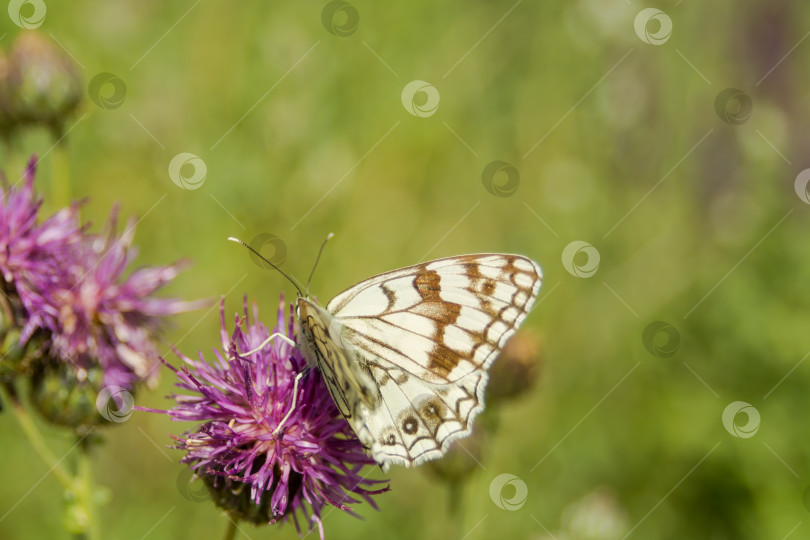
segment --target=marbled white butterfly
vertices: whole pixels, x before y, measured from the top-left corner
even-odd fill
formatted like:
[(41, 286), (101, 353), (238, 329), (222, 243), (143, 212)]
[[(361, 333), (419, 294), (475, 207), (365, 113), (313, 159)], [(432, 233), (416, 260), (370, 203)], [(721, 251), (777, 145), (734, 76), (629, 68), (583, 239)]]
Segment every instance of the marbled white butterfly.
[[(488, 368), (532, 308), (540, 288), (542, 273), (538, 264), (524, 256), (501, 254), (472, 254), (439, 259), (380, 274), (360, 282), (334, 297), (324, 308), (308, 297), (292, 279), (267, 260), (299, 289), (296, 308), (300, 331), (298, 343), (310, 366), (318, 367), (336, 404), (373, 457), (384, 469), (393, 464), (416, 465), (443, 456), (452, 441), (470, 435), (474, 418), (482, 409)], [(261, 255), (245, 243), (233, 238), (256, 253)]]

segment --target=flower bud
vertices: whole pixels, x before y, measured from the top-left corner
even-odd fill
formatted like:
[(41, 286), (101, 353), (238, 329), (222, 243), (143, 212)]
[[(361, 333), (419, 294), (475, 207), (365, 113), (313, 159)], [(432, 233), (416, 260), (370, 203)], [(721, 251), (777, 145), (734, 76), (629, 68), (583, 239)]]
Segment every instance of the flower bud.
[(461, 483), (469, 479), (471, 473), (480, 466), (484, 451), (485, 442), (489, 435), (488, 430), (482, 425), (477, 425), (470, 436), (454, 442), (444, 456), (440, 459), (431, 461), (426, 464), (427, 469), (440, 480), (449, 484)]
[(11, 291), (1, 291), (0, 296), (0, 381), (10, 381), (18, 375), (31, 374), (47, 346), (46, 338), (43, 332), (35, 331), (24, 343), (20, 342), (21, 328), (25, 319), (25, 311), (17, 294)]
[(20, 344), (20, 329), (12, 328), (0, 332), (0, 353), (2, 357), (0, 361), (0, 380), (10, 380), (19, 375), (31, 374), (36, 368), (37, 363), (41, 358), (46, 345), (44, 336), (40, 332), (36, 333), (23, 344)]
[(102, 386), (103, 369), (97, 366), (89, 369), (78, 368), (68, 362), (58, 361), (43, 363), (33, 374), (31, 388), (31, 401), (42, 417), (56, 425), (71, 428), (108, 423), (97, 410), (97, 398)]
[(83, 96), (83, 86), (80, 74), (73, 60), (59, 47), (36, 31), (24, 31), (19, 34), (12, 47), (10, 58), (9, 88), (5, 92), (12, 92), (9, 114), (22, 123), (39, 123), (59, 130), (66, 120), (79, 104)]
[(524, 393), (533, 387), (537, 380), (541, 370), (541, 360), (543, 353), (543, 343), (540, 337), (530, 330), (521, 330), (509, 339), (499, 357), (494, 363), (490, 371), (490, 382), (487, 389), (487, 399), (490, 406), (503, 400), (514, 398)]

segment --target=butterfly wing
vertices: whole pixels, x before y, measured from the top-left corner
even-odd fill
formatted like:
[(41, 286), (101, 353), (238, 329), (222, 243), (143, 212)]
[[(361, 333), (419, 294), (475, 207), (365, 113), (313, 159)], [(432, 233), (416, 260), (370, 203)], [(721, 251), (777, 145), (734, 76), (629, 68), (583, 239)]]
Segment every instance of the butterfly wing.
[[(352, 425), (362, 442), (369, 447), (375, 460), (386, 466), (391, 463), (414, 465), (442, 456), (453, 440), (469, 435), (474, 418), (482, 409), (488, 369), (506, 342), (530, 311), (539, 291), (542, 275), (539, 266), (528, 258), (516, 255), (482, 254), (441, 259), (374, 276), (339, 294), (327, 305), (323, 320), (330, 331), (331, 341), (340, 352), (327, 361), (352, 364), (367, 380), (371, 379), (378, 393), (370, 399), (364, 399), (348, 390), (339, 398), (356, 404)], [(351, 368), (326, 366), (336, 388), (346, 386), (339, 373)]]
[(454, 440), (470, 435), (473, 419), (483, 408), (483, 392), (487, 379), (486, 372), (473, 372), (453, 384), (435, 385), (416, 378), (397, 368), (382, 362), (373, 362), (371, 367), (375, 379), (380, 385), (381, 397), (380, 406), (375, 408), (364, 408), (365, 424), (362, 429), (367, 430), (370, 441), (369, 446), (373, 458), (386, 469), (391, 463), (409, 466), (416, 466), (426, 461), (442, 457)]
[(439, 384), (456, 382), (472, 372), (486, 370), (504, 345), (528, 314), (539, 291), (542, 275), (540, 267), (528, 258), (516, 255), (484, 254), (445, 258), (378, 275), (362, 282), (336, 296), (325, 308), (347, 330), (345, 339), (368, 354), (386, 361), (423, 380)]

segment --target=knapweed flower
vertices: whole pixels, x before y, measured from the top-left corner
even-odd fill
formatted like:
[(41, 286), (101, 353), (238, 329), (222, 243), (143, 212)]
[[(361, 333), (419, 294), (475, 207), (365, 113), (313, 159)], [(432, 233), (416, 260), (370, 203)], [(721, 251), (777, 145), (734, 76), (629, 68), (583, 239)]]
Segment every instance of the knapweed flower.
[[(291, 407), (295, 376), (308, 366), (299, 350), (278, 338), (253, 354), (244, 354), (262, 345), (271, 333), (259, 320), (255, 304), (251, 322), (246, 298), (243, 317), (236, 316), (234, 333), (228, 337), (225, 322), (224, 299), (221, 310), (221, 331), (222, 351), (215, 350), (216, 361), (207, 364), (201, 353), (196, 361), (176, 352), (185, 364), (180, 369), (172, 368), (180, 379), (176, 386), (192, 394), (173, 395), (177, 405), (164, 413), (179, 421), (202, 421), (200, 426), (175, 438), (179, 448), (187, 452), (183, 459), (207, 485), (215, 502), (234, 517), (258, 524), (282, 522), (292, 519), (300, 534), (298, 514), (302, 514), (312, 530), (316, 523), (323, 539), (322, 510), (328, 504), (353, 513), (349, 504), (359, 502), (353, 495), (365, 500), (376, 509), (371, 496), (388, 490), (382, 481), (366, 479), (359, 473), (364, 466), (374, 464), (335, 405), (322, 378), (316, 370), (309, 371), (299, 380), (296, 406), (281, 427), (277, 429)], [(293, 339), (296, 325), (291, 311), (286, 315), (286, 305), (282, 297), (274, 331)]]
[[(6, 289), (13, 289), (19, 295), (29, 314), (36, 310), (35, 304), (42, 302), (43, 286), (59, 279), (59, 262), (69, 256), (74, 246), (81, 242), (83, 231), (78, 222), (77, 207), (73, 206), (63, 209), (42, 223), (38, 223), (38, 214), (43, 200), (35, 195), (34, 186), (36, 161), (33, 157), (29, 162), (22, 181), (5, 188), (0, 196), (0, 268)], [(37, 321), (31, 321), (26, 330), (29, 334), (37, 325)]]
[(174, 279), (186, 263), (182, 262), (169, 266), (141, 268), (128, 273), (128, 269), (137, 252), (132, 246), (135, 222), (130, 222), (120, 237), (115, 235), (117, 210), (114, 210), (104, 232), (96, 235), (85, 234), (80, 242), (72, 246), (71, 254), (60, 262), (58, 277), (44, 289), (41, 303), (34, 307), (36, 312), (45, 313), (43, 324), (52, 334), (52, 349), (60, 358), (68, 358), (79, 367), (99, 364), (104, 371), (103, 385), (131, 389), (139, 381), (153, 382), (158, 376), (159, 357), (154, 338), (165, 316), (200, 307), (200, 303), (152, 296), (157, 290)]
[[(29, 162), (23, 181), (6, 188), (0, 198), (0, 273), (2, 279), (5, 326), (19, 331), (18, 345), (24, 346), (35, 337), (42, 342), (34, 367), (29, 361), (25, 369), (35, 374), (35, 383), (55, 371), (65, 384), (90, 382), (89, 392), (97, 394), (102, 387), (115, 386), (131, 391), (139, 381), (152, 382), (158, 375), (159, 358), (154, 339), (164, 316), (195, 308), (201, 304), (154, 297), (153, 293), (176, 276), (181, 264), (128, 271), (136, 250), (132, 249), (133, 226), (129, 226), (121, 236), (115, 236), (116, 211), (112, 212), (106, 232), (91, 235), (80, 223), (77, 204), (63, 209), (41, 223), (38, 216), (42, 201), (34, 192), (35, 158)], [(47, 409), (57, 411), (63, 398), (57, 398)], [(98, 416), (93, 405), (88, 410)], [(69, 394), (72, 388), (61, 388)]]
[(72, 253), (73, 247), (82, 241), (83, 230), (79, 225), (76, 206), (63, 209), (43, 222), (39, 223), (38, 214), (43, 200), (37, 197), (34, 190), (35, 160), (31, 159), (22, 178), (9, 187), (7, 181), (0, 198), (0, 274), (3, 293), (1, 300), (3, 307), (3, 333), (10, 333), (19, 339), (4, 344), (5, 363), (4, 368), (8, 367), (8, 358), (14, 358), (20, 362), (29, 363), (25, 355), (19, 355), (20, 345), (26, 345), (42, 325), (48, 314), (39, 312), (50, 286), (60, 279), (59, 261), (64, 260)]

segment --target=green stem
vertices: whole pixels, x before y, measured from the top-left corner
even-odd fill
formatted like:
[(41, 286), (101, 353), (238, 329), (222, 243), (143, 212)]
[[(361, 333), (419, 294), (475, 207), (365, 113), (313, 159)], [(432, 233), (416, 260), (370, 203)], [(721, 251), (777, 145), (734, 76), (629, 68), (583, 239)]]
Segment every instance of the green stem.
[(228, 527), (225, 531), (225, 536), (224, 540), (233, 540), (236, 536), (236, 520), (229, 516), (228, 517)]
[(26, 160), (22, 155), (22, 149), (19, 141), (19, 137), (12, 136), (4, 139), (3, 144), (5, 151), (3, 155), (3, 161), (0, 168), (6, 176), (9, 185), (13, 185), (17, 183), (22, 176), (25, 169)]
[(59, 459), (51, 451), (41, 432), (31, 416), (19, 398), (15, 387), (10, 383), (3, 383), (3, 402), (9, 404), (29, 443), (41, 460), (58, 481), (65, 492), (75, 496), (76, 504), (81, 510), (80, 524), (83, 532), (79, 537), (85, 540), (102, 540), (96, 509), (96, 493), (93, 482), (91, 464), (89, 452), (91, 443), (86, 437), (79, 441), (77, 464), (77, 475), (73, 477), (62, 463), (63, 459)]
[(98, 515), (96, 509), (95, 487), (93, 481), (91, 458), (90, 460), (91, 443), (86, 437), (79, 441), (79, 451), (77, 461), (77, 502), (83, 510), (84, 516), (86, 520), (85, 525), (84, 537), (88, 540), (101, 540), (100, 524), (98, 520)]
[(448, 499), (449, 507), (448, 512), (450, 516), (448, 523), (453, 522), (455, 525), (455, 530), (449, 533), (449, 536), (458, 536), (462, 534), (464, 523), (464, 517), (462, 500), (464, 483), (461, 480), (455, 479), (448, 482)]
[[(56, 143), (52, 153), (52, 179), (51, 192), (48, 198), (50, 205), (55, 208), (61, 208), (69, 205), (71, 198), (71, 185), (69, 161), (66, 140), (63, 138)], [(55, 133), (54, 137), (58, 136)]]
[(21, 402), (15, 388), (8, 382), (4, 387), (4, 401), (9, 403), (13, 412), (29, 443), (43, 463), (54, 475), (65, 491), (72, 489), (73, 485), (72, 477), (62, 464), (62, 460), (57, 458), (51, 451), (42, 434), (31, 416)]
[(227, 528), (225, 532), (224, 540), (232, 540), (236, 537), (237, 525), (237, 520), (229, 517), (228, 524)]

